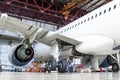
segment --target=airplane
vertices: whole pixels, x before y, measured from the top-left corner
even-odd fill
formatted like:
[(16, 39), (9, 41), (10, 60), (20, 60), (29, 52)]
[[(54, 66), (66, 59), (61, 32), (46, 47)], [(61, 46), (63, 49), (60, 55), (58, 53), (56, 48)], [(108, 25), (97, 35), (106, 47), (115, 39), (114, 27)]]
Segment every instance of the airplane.
[[(55, 70), (57, 66), (58, 68), (58, 72), (64, 72), (66, 71), (67, 63), (66, 58), (72, 56), (76, 57), (83, 56), (83, 60), (82, 61), (84, 65), (88, 62), (90, 62), (92, 66), (91, 68), (95, 70), (97, 70), (101, 67), (105, 67), (112, 66), (112, 71), (114, 72), (118, 72), (119, 70), (119, 57), (118, 55), (120, 47), (120, 20), (120, 13), (119, 15), (120, 9), (120, 1), (116, 0), (114, 0), (93, 11), (78, 19), (59, 29), (53, 32), (27, 24), (11, 17), (6, 14), (5, 13), (1, 14), (0, 23), (0, 28), (8, 30), (15, 33), (22, 33), (24, 36), (24, 38), (21, 43), (20, 43), (15, 47), (10, 55), (9, 59), (11, 63), (17, 66), (23, 66), (30, 62), (31, 60), (34, 56), (38, 59), (42, 61), (49, 61), (51, 66), (51, 70)], [(40, 47), (38, 48), (33, 49), (32, 46), (35, 40), (36, 41), (41, 42), (38, 44), (36, 44)]]

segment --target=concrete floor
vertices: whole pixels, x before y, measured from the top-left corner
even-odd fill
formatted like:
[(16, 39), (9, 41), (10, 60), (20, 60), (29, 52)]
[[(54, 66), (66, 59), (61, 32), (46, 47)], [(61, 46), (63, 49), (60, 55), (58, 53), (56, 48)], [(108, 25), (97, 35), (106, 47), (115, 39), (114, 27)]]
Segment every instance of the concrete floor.
[(26, 73), (18, 72), (20, 73), (16, 72), (1, 72), (0, 75), (0, 80), (120, 80), (120, 72), (116, 73), (108, 72), (104, 72), (90, 73)]

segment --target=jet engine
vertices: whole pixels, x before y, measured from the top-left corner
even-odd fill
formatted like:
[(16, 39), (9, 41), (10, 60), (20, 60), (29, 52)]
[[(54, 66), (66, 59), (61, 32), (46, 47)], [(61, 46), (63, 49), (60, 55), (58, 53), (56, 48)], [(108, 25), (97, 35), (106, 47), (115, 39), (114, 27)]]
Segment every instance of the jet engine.
[(9, 59), (12, 64), (16, 66), (23, 66), (29, 63), (33, 57), (34, 55), (34, 51), (32, 47), (27, 47), (27, 45), (23, 44), (21, 44), (13, 48), (12, 52), (9, 56)]

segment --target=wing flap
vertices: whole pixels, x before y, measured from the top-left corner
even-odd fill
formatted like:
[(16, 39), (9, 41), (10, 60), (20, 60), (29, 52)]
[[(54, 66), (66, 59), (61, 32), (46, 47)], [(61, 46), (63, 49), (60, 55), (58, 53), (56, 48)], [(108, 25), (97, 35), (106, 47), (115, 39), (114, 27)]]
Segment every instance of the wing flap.
[[(45, 34), (43, 38), (37, 38), (38, 36), (36, 38), (37, 40), (48, 45), (51, 45), (52, 41), (56, 40), (57, 39), (58, 39), (67, 43), (74, 45), (80, 44), (82, 42), (79, 41), (65, 36), (57, 34), (57, 33), (49, 31), (50, 32), (47, 32), (46, 36)], [(39, 35), (39, 34), (38, 33), (38, 35)]]

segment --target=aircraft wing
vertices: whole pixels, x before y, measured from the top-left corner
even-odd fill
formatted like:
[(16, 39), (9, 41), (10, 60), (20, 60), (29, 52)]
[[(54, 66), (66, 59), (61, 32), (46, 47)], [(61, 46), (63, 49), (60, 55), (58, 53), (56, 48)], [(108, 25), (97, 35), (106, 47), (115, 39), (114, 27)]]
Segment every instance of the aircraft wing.
[(10, 17), (6, 14), (2, 14), (0, 20), (0, 28), (6, 29), (11, 31), (14, 32), (19, 32), (23, 34), (24, 36), (28, 38), (28, 37), (34, 38), (34, 37), (31, 37), (32, 34), (33, 35), (36, 31), (37, 33), (36, 34), (36, 38), (35, 38), (38, 42), (39, 41), (48, 45), (51, 45), (52, 41), (58, 39), (67, 43), (74, 45), (81, 43), (81, 42), (78, 41), (67, 37), (65, 36), (60, 35), (55, 32), (50, 31), (40, 28), (35, 27), (23, 22), (11, 17)]
[(6, 14), (1, 14), (0, 21), (0, 28), (5, 29), (6, 29), (15, 33), (21, 32), (19, 33), (21, 33), (25, 36), (28, 36), (30, 35), (35, 31), (39, 29), (37, 27), (33, 27), (33, 26), (25, 23), (16, 19), (16, 18), (11, 17)]
[(21, 42), (23, 38), (13, 36), (2, 34), (0, 34), (0, 45), (3, 45), (8, 44), (6, 45), (13, 43), (17, 43)]
[(50, 31), (48, 32), (47, 32), (42, 36), (39, 35), (42, 33), (38, 33), (36, 39), (37, 40), (41, 42), (50, 46), (53, 41), (56, 40), (60, 40), (67, 43), (74, 45), (80, 44), (81, 42), (71, 38), (61, 35), (58, 34), (54, 32)]

